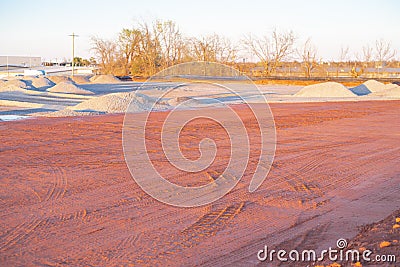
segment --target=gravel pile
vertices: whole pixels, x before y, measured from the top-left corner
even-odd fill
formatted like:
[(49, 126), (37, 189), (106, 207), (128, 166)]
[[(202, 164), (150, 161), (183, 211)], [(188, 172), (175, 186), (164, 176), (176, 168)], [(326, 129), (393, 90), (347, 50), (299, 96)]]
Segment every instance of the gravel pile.
[(81, 95), (87, 95), (94, 94), (93, 92), (83, 89), (79, 87), (72, 82), (61, 82), (56, 85), (46, 90), (49, 92), (58, 93), (78, 94)]
[(95, 75), (88, 80), (93, 83), (120, 83), (121, 81), (116, 77), (112, 75)]
[(295, 96), (300, 97), (355, 97), (356, 95), (343, 85), (339, 83), (333, 82), (327, 82), (323, 83), (315, 84), (303, 87), (300, 91), (295, 94)]
[[(90, 99), (72, 107), (67, 108), (77, 111), (82, 111), (86, 110), (93, 111), (111, 113), (122, 113), (126, 112), (130, 102), (131, 104), (129, 107), (129, 112), (138, 112), (148, 110), (150, 110), (155, 102), (155, 99), (149, 97), (145, 95), (132, 92), (127, 93), (114, 93)], [(164, 104), (157, 104), (154, 108), (159, 110), (168, 108), (168, 106)]]
[(24, 92), (28, 89), (30, 89), (32, 88), (27, 81), (19, 79), (11, 79), (13, 80), (4, 81), (1, 83), (0, 84), (0, 92), (15, 91), (19, 91)]
[(48, 76), (48, 79), (52, 81), (53, 83), (57, 84), (63, 82), (70, 82), (72, 81), (69, 77), (65, 76)]
[(387, 88), (383, 91), (373, 93), (370, 95), (379, 96), (385, 98), (400, 98), (400, 86), (393, 84), (388, 84), (384, 87)]
[(74, 81), (72, 82), (74, 82), (78, 84), (83, 84), (90, 83), (90, 81), (89, 76), (76, 75), (73, 77), (70, 78)]
[(54, 83), (45, 77), (40, 77), (32, 79), (32, 85), (36, 88), (50, 87), (55, 85), (55, 83)]

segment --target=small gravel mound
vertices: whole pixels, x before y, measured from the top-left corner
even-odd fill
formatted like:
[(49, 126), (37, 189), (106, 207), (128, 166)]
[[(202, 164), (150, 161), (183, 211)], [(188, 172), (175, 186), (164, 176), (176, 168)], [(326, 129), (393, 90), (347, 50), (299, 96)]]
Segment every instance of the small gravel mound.
[(63, 82), (70, 82), (72, 81), (69, 77), (65, 76), (48, 76), (48, 79), (54, 83), (57, 84)]
[(90, 81), (89, 76), (81, 75), (74, 75), (74, 76), (70, 78), (74, 82), (77, 84), (83, 84), (90, 83)]
[(120, 83), (121, 81), (116, 77), (112, 75), (95, 75), (88, 80), (93, 83)]
[(32, 79), (32, 85), (37, 88), (50, 87), (55, 85), (55, 83), (54, 83), (45, 77), (40, 77)]
[(355, 97), (356, 95), (343, 85), (339, 83), (333, 82), (327, 82), (323, 83), (315, 84), (303, 87), (300, 91), (295, 94), (295, 96), (304, 97)]
[(375, 80), (369, 80), (363, 83), (363, 84), (367, 89), (373, 93), (378, 92), (384, 91), (385, 89), (385, 84), (382, 83)]
[(56, 85), (46, 90), (49, 92), (58, 93), (76, 94), (83, 95), (87, 95), (94, 94), (93, 92), (83, 89), (79, 87), (72, 82), (61, 82)]
[(13, 80), (3, 81), (0, 85), (0, 92), (15, 91), (19, 91), (24, 92), (28, 89), (30, 89), (32, 88), (27, 81), (19, 79), (11, 79)]
[(399, 86), (395, 84), (388, 84), (384, 87), (387, 88), (387, 89), (383, 91), (372, 93), (372, 95), (377, 96), (383, 97), (386, 98), (400, 98), (400, 86)]
[[(75, 106), (68, 108), (77, 111), (82, 111), (86, 110), (102, 112), (111, 113), (121, 113), (126, 112), (129, 104), (129, 108), (128, 112), (138, 112), (151, 109), (156, 100), (145, 95), (132, 92), (127, 93), (115, 93), (109, 94), (91, 99), (83, 102)], [(163, 104), (159, 104), (154, 108), (159, 109), (164, 109), (167, 107)]]

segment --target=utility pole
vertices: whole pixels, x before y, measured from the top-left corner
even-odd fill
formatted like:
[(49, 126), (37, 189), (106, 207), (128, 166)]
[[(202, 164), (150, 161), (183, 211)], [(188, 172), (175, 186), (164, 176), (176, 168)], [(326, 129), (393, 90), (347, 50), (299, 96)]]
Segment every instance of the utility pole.
[(7, 54), (6, 58), (7, 60), (6, 65), (7, 73), (7, 77), (9, 77), (9, 58)]
[(72, 35), (68, 35), (72, 37), (72, 75), (71, 75), (73, 78), (74, 74), (74, 62), (75, 52), (74, 54), (75, 47), (74, 43), (75, 37), (78, 37), (78, 35), (75, 35), (73, 32)]

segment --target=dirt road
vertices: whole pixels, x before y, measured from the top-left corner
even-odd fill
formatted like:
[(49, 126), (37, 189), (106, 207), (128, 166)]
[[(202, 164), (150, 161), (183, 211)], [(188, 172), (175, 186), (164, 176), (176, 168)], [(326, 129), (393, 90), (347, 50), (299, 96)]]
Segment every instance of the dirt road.
[[(237, 108), (250, 132), (254, 133), (250, 161), (244, 177), (232, 191), (221, 199), (209, 205), (197, 208), (177, 208), (156, 201), (141, 190), (131, 177), (124, 161), (121, 140), (123, 115), (61, 118), (42, 118), (11, 122), (0, 122), (1, 143), (0, 148), (0, 262), (2, 266), (30, 265), (51, 266), (68, 265), (73, 266), (194, 265), (199, 264), (207, 266), (263, 264), (257, 260), (257, 252), (266, 245), (270, 247), (311, 248), (319, 250), (335, 245), (338, 238), (351, 238), (357, 234), (358, 226), (380, 220), (400, 208), (399, 196), (400, 192), (400, 101), (271, 104), (277, 128), (277, 147), (275, 161), (268, 177), (256, 192), (248, 193), (248, 186), (258, 153), (257, 145), (260, 141), (251, 115), (246, 108)], [(189, 158), (198, 156), (197, 141), (204, 137), (213, 137), (221, 149), (212, 167), (206, 172), (189, 176), (172, 171), (157, 147), (159, 135), (157, 128), (165, 114), (157, 113), (152, 118), (153, 126), (149, 136), (154, 142), (153, 158), (157, 167), (171, 176), (172, 181), (188, 185), (205, 183), (220, 173), (230, 159), (223, 130), (211, 122), (204, 121), (190, 126), (182, 134), (182, 142), (187, 145), (183, 151)]]

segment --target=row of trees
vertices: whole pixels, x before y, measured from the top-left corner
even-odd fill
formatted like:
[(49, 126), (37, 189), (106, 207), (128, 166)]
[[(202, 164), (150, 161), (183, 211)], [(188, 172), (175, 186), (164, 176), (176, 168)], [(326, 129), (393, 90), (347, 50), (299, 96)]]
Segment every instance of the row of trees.
[[(256, 57), (263, 70), (264, 75), (273, 75), (285, 62), (294, 61), (299, 62), (305, 76), (310, 77), (312, 72), (322, 60), (318, 55), (317, 49), (309, 38), (303, 43), (299, 43), (297, 37), (294, 32), (273, 30), (271, 34), (260, 37), (250, 34), (245, 35), (239, 44), (235, 44), (222, 35), (215, 34), (199, 37), (188, 37), (184, 36), (174, 21), (157, 21), (150, 24), (140, 23), (131, 29), (123, 29), (116, 40), (109, 40), (92, 36), (93, 49), (103, 73), (118, 75), (136, 75), (149, 76), (163, 69), (179, 63), (193, 61), (210, 61), (223, 63), (229, 65), (243, 64), (248, 55)], [(382, 65), (394, 59), (396, 52), (392, 47), (390, 43), (383, 40), (377, 40), (374, 46), (368, 45), (362, 48), (362, 53), (356, 55), (351, 59), (348, 47), (341, 47), (339, 62), (336, 62), (338, 67), (340, 62), (352, 63), (355, 67), (366, 68), (373, 64), (378, 64)]]

